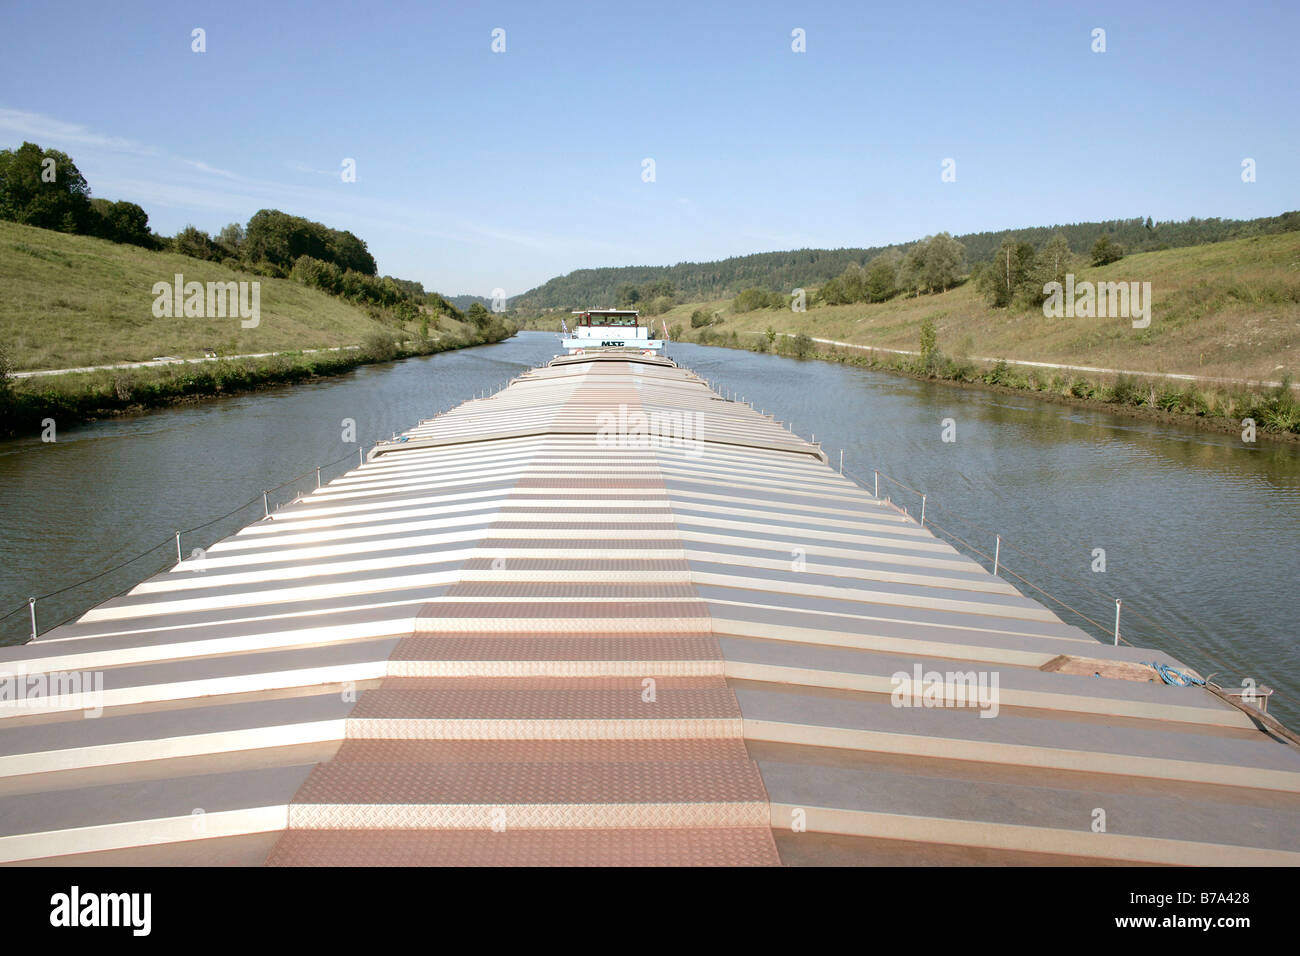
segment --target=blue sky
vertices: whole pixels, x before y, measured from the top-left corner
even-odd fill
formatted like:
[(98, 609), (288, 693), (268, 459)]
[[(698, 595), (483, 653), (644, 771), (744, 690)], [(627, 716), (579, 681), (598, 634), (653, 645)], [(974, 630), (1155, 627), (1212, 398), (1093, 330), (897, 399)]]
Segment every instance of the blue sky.
[[(944, 229), (954, 233), (1117, 217), (1255, 217), (1297, 208), (1300, 5), (1288, 3), (674, 3), (421, 3), (121, 2), (0, 4), (0, 146), (29, 140), (70, 152), (97, 196), (139, 202), (165, 235), (191, 223), (211, 232), (269, 206), (352, 230), (368, 243), (382, 270), (446, 293), (515, 294), (573, 268), (679, 262), (798, 247), (864, 246), (905, 241)], [(190, 51), (194, 27), (206, 30), (207, 53)], [(357, 182), (338, 176), (344, 157), (357, 160)], [(1092, 53), (1092, 29), (1106, 29), (1106, 53)], [(1241, 182), (1241, 161), (1257, 162), (1257, 182)], [(943, 159), (956, 161), (956, 182), (940, 182)], [(791, 51), (793, 29), (805, 30), (807, 53)], [(505, 29), (505, 53), (491, 52), (494, 28)], [(641, 179), (644, 158), (655, 160), (655, 182)]]

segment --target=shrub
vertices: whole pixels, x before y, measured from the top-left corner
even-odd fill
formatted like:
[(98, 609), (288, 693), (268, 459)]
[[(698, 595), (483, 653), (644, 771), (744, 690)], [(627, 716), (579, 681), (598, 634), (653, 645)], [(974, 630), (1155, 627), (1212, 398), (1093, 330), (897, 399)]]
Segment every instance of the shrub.
[(390, 334), (379, 332), (368, 335), (362, 346), (361, 350), (365, 356), (377, 361), (390, 361), (398, 355), (398, 345)]
[(737, 295), (733, 301), (733, 308), (738, 314), (765, 308), (777, 308), (784, 305), (785, 299), (780, 293), (770, 292), (760, 288), (750, 288)]
[(1106, 401), (1118, 404), (1140, 404), (1142, 393), (1142, 389), (1138, 382), (1129, 376), (1121, 374), (1117, 378), (1109, 390)]
[(998, 361), (992, 369), (985, 373), (982, 377), (983, 381), (987, 384), (1006, 384), (1010, 377), (1010, 373), (1008, 363), (1004, 359)]
[(933, 319), (926, 317), (920, 328), (920, 359), (922, 371), (931, 375), (935, 374), (942, 364), (942, 357), (939, 353), (937, 335)]
[(133, 377), (128, 374), (114, 376), (112, 380), (112, 387), (114, 395), (118, 401), (125, 402), (129, 402), (133, 397), (135, 383)]
[(1094, 243), (1091, 252), (1092, 265), (1101, 266), (1120, 260), (1124, 255), (1123, 247), (1111, 240), (1109, 236), (1103, 235)]

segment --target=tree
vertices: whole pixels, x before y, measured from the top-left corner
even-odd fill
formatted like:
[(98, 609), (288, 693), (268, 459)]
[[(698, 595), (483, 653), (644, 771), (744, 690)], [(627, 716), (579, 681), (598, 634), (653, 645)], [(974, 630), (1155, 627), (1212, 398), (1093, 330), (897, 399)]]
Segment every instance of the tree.
[(849, 264), (839, 278), (845, 302), (850, 303), (862, 301), (865, 297), (865, 274), (862, 266), (855, 262)]
[(67, 154), (53, 149), (43, 150), (34, 143), (24, 142), (17, 150), (0, 150), (0, 218), (38, 227), (73, 233), (90, 233), (97, 223), (90, 202), (90, 190), (85, 179)]
[(215, 241), (232, 257), (237, 258), (241, 255), (242, 246), (245, 239), (245, 229), (240, 223), (231, 223), (222, 228)]
[(303, 255), (338, 264), (343, 270), (351, 270), (365, 276), (376, 276), (378, 266), (363, 242), (350, 232), (332, 230), (322, 224), (275, 210), (262, 209), (249, 219), (242, 247), (245, 258), (250, 262), (266, 261), (285, 270), (291, 269), (296, 260)]
[(1093, 245), (1091, 253), (1092, 262), (1094, 266), (1102, 266), (1117, 261), (1123, 257), (1124, 253), (1123, 247), (1112, 241), (1108, 235), (1102, 235)]
[(914, 244), (904, 252), (900, 261), (896, 281), (899, 289), (906, 292), (919, 292), (922, 286), (925, 258), (925, 240)]
[(491, 320), (491, 314), (483, 304), (479, 302), (473, 302), (466, 313), (467, 319), (480, 329), (484, 328)]
[(772, 293), (760, 288), (750, 288), (737, 295), (733, 301), (733, 308), (738, 314), (764, 308), (772, 308), (779, 307), (784, 301), (784, 297), (777, 293)]
[[(368, 250), (365, 243), (349, 231), (335, 231), (322, 226), (327, 236), (327, 246), (333, 261), (345, 269), (349, 269), (372, 276), (377, 274), (377, 263)], [(321, 226), (317, 222), (312, 226)]]
[(327, 293), (337, 295), (341, 293), (343, 272), (336, 264), (305, 255), (297, 259), (291, 271), (291, 277), (307, 286), (319, 289)]
[(666, 278), (645, 284), (639, 289), (642, 300), (650, 300), (658, 298), (676, 299), (676, 291), (672, 281)]
[(155, 248), (155, 240), (148, 226), (148, 216), (139, 205), (125, 201), (115, 202), (97, 198), (90, 201), (95, 220), (91, 232), (98, 237), (116, 242), (133, 244), (147, 248)]
[(1033, 281), (1027, 283), (1024, 292), (1026, 300), (1031, 304), (1038, 305), (1044, 301), (1046, 294), (1042, 289), (1049, 283), (1054, 282), (1064, 284), (1066, 275), (1069, 270), (1072, 257), (1068, 242), (1064, 234), (1057, 232), (1036, 258)]
[(866, 299), (871, 302), (883, 302), (892, 296), (897, 289), (896, 278), (901, 257), (896, 250), (890, 250), (875, 257), (868, 265), (865, 271), (864, 288)]
[(223, 257), (220, 249), (212, 240), (208, 234), (192, 225), (188, 225), (172, 239), (172, 249), (177, 253), (204, 260), (218, 261)]
[(978, 282), (981, 290), (985, 292), (991, 305), (995, 307), (1005, 307), (1011, 304), (1017, 293), (1027, 288), (1033, 281), (1036, 256), (1032, 245), (1008, 235), (1003, 241), (992, 262), (980, 271)]
[(845, 293), (841, 276), (837, 276), (825, 281), (818, 290), (818, 298), (827, 305), (839, 305), (846, 304), (850, 301)]
[(942, 232), (923, 242), (924, 246), (921, 273), (922, 284), (930, 291), (938, 290), (945, 291), (956, 283), (962, 272), (965, 254), (964, 246), (947, 232)]

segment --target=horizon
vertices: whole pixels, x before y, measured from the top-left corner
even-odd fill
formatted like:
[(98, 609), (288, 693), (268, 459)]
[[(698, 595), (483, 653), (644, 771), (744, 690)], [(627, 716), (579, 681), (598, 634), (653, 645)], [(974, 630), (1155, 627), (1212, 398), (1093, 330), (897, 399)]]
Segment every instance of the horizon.
[[(933, 233), (964, 234), (1149, 216), (1157, 221), (1273, 216), (1298, 206), (1283, 173), (1300, 159), (1287, 46), (1300, 14), (1265, 3), (1220, 12), (1202, 3), (1130, 11), (1115, 3), (1048, 12), (1017, 2), (991, 10), (867, 11), (839, 2), (811, 9), (776, 3), (702, 12), (677, 2), (645, 11), (498, 4), (486, 12), (436, 11), (403, 2), (357, 15), (340, 3), (263, 8), (244, 2), (179, 12), (153, 2), (118, 11), (80, 3), (5, 10), (10, 22), (0, 60), (0, 148), (30, 141), (69, 153), (98, 197), (140, 203), (156, 232), (171, 236), (190, 223), (211, 234), (268, 207), (351, 231), (366, 242), (381, 271), (451, 296), (521, 293), (581, 269), (667, 266), (772, 252), (902, 245)], [(70, 21), (92, 41), (73, 62), (47, 69)], [(635, 31), (636, 45), (622, 56), (610, 42)], [(205, 53), (191, 51), (195, 27), (205, 30)], [(356, 161), (355, 183), (339, 176), (345, 159)], [(792, 51), (794, 29), (804, 29), (805, 52)], [(1105, 29), (1105, 52), (1094, 52), (1094, 28)], [(1242, 181), (1244, 160), (1255, 161), (1256, 181)], [(504, 52), (492, 51), (496, 28), (505, 29)], [(860, 110), (843, 92), (863, 90)], [(644, 160), (654, 159), (654, 180), (646, 182)]]

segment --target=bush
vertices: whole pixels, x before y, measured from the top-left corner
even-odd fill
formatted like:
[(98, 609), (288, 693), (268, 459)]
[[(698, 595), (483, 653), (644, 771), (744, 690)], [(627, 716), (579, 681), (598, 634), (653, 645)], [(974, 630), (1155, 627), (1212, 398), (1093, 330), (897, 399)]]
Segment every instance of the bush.
[(1010, 372), (1008, 364), (1005, 360), (999, 360), (992, 369), (984, 374), (981, 378), (987, 384), (1007, 384), (1010, 378)]
[(1142, 387), (1136, 380), (1129, 376), (1121, 374), (1110, 388), (1106, 400), (1118, 404), (1139, 404), (1143, 393)]
[(1094, 243), (1091, 253), (1092, 262), (1094, 266), (1102, 266), (1120, 260), (1124, 255), (1123, 247), (1111, 240), (1109, 236), (1103, 235)]
[(923, 322), (920, 329), (920, 349), (922, 366), (928, 372), (932, 372), (938, 363), (939, 356), (938, 351), (937, 333), (932, 319), (926, 318)]
[(737, 295), (733, 301), (733, 307), (737, 314), (767, 308), (781, 308), (785, 303), (785, 297), (779, 293), (772, 292), (759, 288), (750, 288)]
[(364, 355), (376, 361), (389, 361), (396, 357), (399, 351), (397, 343), (389, 333), (376, 332), (368, 336), (362, 346), (361, 350)]
[(188, 225), (172, 239), (172, 250), (177, 253), (201, 260), (212, 261), (220, 261), (226, 257), (225, 250), (213, 242), (208, 234), (192, 225)]
[(1172, 411), (1177, 408), (1181, 397), (1179, 391), (1166, 387), (1156, 394), (1155, 406), (1165, 411)]
[(693, 311), (690, 320), (692, 328), (700, 328), (709, 325), (712, 321), (712, 315), (704, 310), (697, 309)]

